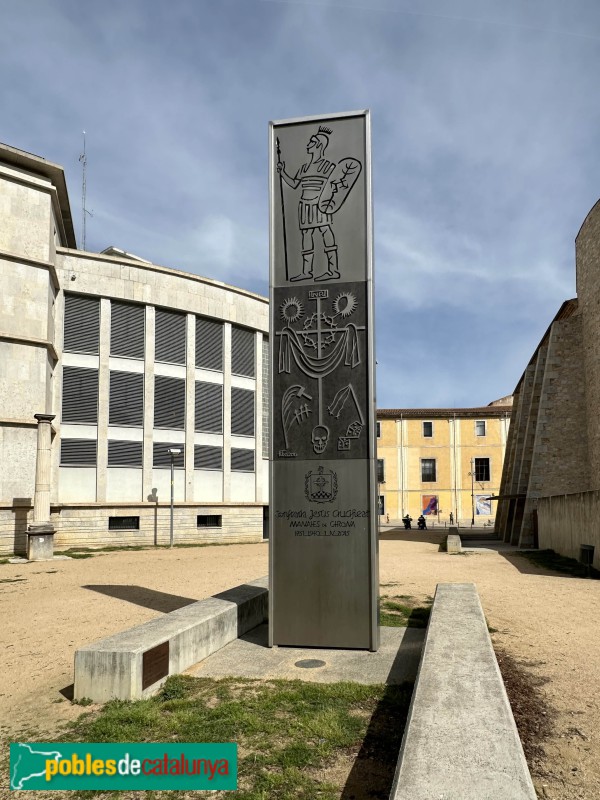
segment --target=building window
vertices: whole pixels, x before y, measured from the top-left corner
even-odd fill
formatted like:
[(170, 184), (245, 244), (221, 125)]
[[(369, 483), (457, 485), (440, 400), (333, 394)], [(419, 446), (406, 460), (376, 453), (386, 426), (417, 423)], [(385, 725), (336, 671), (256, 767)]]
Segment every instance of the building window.
[(181, 450), (179, 454), (174, 456), (174, 467), (184, 469), (184, 461), (185, 447), (183, 443), (153, 442), (153, 468), (170, 468), (171, 464), (171, 455), (168, 451), (171, 449), (176, 449)]
[(479, 420), (475, 422), (475, 430), (476, 436), (486, 436), (486, 420)]
[(377, 483), (385, 483), (385, 468), (384, 459), (377, 459)]
[(196, 322), (195, 341), (196, 339), (195, 358), (195, 367), (200, 368), (209, 369), (223, 372), (223, 335), (224, 327), (222, 323), (202, 318), (197, 317)]
[(109, 530), (123, 531), (124, 530), (139, 530), (140, 526), (140, 520), (139, 516), (119, 516), (115, 517), (109, 517), (108, 526)]
[(64, 332), (64, 350), (70, 352), (99, 354), (100, 304), (98, 299), (66, 294), (65, 299)]
[(186, 364), (186, 315), (157, 308), (155, 316), (155, 360), (169, 363)]
[(255, 335), (253, 331), (248, 330), (232, 326), (232, 337), (231, 350), (232, 364), (231, 368), (233, 374), (249, 377), (255, 377), (255, 360), (254, 356), (255, 342)]
[(111, 356), (143, 359), (145, 347), (145, 308), (142, 306), (111, 301), (111, 337), (110, 352)]
[(379, 516), (384, 516), (386, 512), (385, 511), (385, 496), (383, 495), (379, 495), (378, 498), (378, 512)]
[(253, 391), (236, 387), (232, 387), (231, 394), (231, 431), (232, 435), (251, 436), (255, 435), (254, 419), (255, 413), (254, 406), (255, 400)]
[(421, 459), (421, 482), (436, 482), (436, 459)]
[(97, 450), (97, 443), (95, 439), (63, 439), (61, 443), (60, 462), (61, 466), (96, 466)]
[(144, 400), (144, 376), (140, 373), (110, 371), (109, 409), (109, 425), (143, 427)]
[(185, 380), (178, 378), (167, 376), (156, 375), (154, 379), (154, 427), (178, 430), (184, 430), (185, 424)]
[(474, 472), (475, 481), (480, 482), (486, 482), (490, 481), (490, 458), (475, 458)]
[(98, 370), (89, 368), (65, 366), (63, 372), (62, 423), (97, 423), (98, 391)]
[(222, 528), (222, 515), (197, 515), (197, 527), (202, 528), (213, 527)]
[(254, 472), (255, 467), (254, 464), (254, 459), (255, 455), (254, 450), (237, 448), (231, 448), (231, 470), (241, 472)]
[(108, 440), (108, 467), (143, 467), (143, 443), (135, 441), (126, 441)]
[(195, 386), (195, 431), (202, 432), (223, 433), (223, 385), (196, 381)]
[(376, 422), (376, 438), (381, 438), (381, 424), (378, 420), (378, 422)]
[(223, 447), (203, 445), (194, 445), (194, 469), (219, 470), (223, 470)]
[(423, 427), (423, 437), (428, 438), (433, 437), (433, 421), (425, 421), (422, 423)]

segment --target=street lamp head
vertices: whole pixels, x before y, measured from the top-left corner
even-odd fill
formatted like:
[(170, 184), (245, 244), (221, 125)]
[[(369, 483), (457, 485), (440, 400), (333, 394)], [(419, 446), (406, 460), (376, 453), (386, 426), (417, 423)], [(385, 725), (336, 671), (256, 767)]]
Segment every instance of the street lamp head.
[(169, 448), (168, 451), (169, 454), (173, 456), (180, 455), (182, 451), (181, 449), (177, 448)]

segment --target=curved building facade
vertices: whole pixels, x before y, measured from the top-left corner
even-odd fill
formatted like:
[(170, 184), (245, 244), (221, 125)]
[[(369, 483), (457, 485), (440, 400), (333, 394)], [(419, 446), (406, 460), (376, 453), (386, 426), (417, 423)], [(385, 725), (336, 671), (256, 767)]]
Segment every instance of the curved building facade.
[(36, 480), (37, 414), (53, 414), (50, 461), (50, 518), (55, 530), (55, 548), (133, 544), (168, 544), (170, 534), (171, 460), (174, 474), (174, 543), (261, 540), (268, 503), (268, 357), (268, 299), (212, 280), (154, 264), (112, 247), (99, 254), (77, 250), (63, 170), (57, 164), (0, 144), (0, 260), (3, 290), (0, 297), (0, 552), (22, 552), (26, 545), (26, 530), (32, 519)]

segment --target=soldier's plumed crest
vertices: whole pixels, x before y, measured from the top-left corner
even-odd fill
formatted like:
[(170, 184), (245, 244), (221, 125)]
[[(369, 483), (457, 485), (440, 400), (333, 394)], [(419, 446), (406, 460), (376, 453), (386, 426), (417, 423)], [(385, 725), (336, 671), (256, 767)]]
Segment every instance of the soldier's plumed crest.
[(318, 134), (322, 134), (328, 138), (332, 134), (332, 130), (329, 127), (325, 126), (320, 126), (318, 130)]

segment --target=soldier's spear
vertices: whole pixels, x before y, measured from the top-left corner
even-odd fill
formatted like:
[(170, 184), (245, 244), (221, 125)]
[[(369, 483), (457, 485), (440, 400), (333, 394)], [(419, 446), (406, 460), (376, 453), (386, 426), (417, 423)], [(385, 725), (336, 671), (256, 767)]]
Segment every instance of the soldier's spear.
[[(282, 170), (279, 173), (280, 190), (282, 215), (283, 229), (284, 257), (285, 255), (285, 268), (286, 280), (289, 280), (289, 275), (287, 251), (287, 244), (284, 201), (283, 186)], [(276, 141), (276, 147), (278, 163), (281, 163), (281, 152), (279, 139), (277, 136)]]

